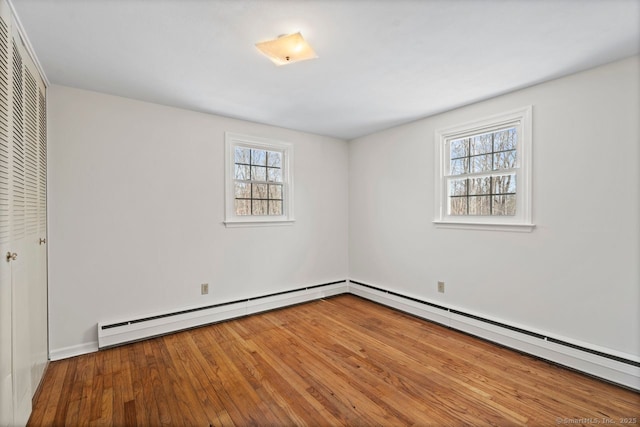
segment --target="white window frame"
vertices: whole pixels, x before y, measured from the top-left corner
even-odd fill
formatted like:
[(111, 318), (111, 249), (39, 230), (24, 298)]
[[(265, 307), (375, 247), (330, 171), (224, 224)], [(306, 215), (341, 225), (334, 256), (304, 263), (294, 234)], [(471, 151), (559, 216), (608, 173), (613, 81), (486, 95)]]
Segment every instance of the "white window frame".
[[(225, 132), (225, 218), (224, 223), (226, 227), (261, 226), (290, 225), (294, 223), (294, 192), (292, 168), (293, 164), (293, 145), (290, 143), (264, 138), (229, 132)], [(282, 165), (283, 202), (282, 215), (235, 215), (235, 208), (234, 178), (235, 173), (235, 147), (283, 152)]]
[[(435, 219), (433, 223), (438, 227), (506, 231), (512, 231), (531, 232), (535, 226), (532, 221), (532, 106), (527, 106), (516, 110), (491, 116), (480, 120), (453, 126), (435, 131), (435, 158), (437, 163), (435, 169)], [(448, 192), (447, 183), (450, 176), (450, 145), (451, 141), (469, 136), (502, 128), (507, 126), (516, 126), (518, 133), (518, 137), (516, 149), (517, 157), (515, 169), (517, 186), (516, 195), (516, 214), (512, 216), (492, 216), (448, 215)]]

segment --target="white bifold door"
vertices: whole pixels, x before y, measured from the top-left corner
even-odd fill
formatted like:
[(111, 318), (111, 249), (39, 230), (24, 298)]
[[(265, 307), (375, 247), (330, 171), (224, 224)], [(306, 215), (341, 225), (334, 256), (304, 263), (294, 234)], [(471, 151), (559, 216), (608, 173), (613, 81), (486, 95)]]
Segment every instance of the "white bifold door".
[(47, 266), (46, 245), (47, 227), (46, 214), (47, 162), (46, 129), (46, 91), (44, 83), (22, 40), (5, 0), (0, 0), (0, 426), (25, 425), (30, 414), (32, 398), (40, 382), (48, 359), (47, 334)]

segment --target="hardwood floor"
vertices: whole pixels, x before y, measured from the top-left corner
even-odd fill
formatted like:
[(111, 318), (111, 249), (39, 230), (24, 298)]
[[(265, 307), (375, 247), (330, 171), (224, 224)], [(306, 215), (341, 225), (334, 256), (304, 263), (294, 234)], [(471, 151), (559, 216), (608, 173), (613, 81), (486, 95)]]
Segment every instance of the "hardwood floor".
[(243, 318), (51, 363), (28, 425), (33, 426), (111, 425), (115, 426), (208, 425), (303, 425), (313, 426), (338, 425), (530, 425), (631, 424), (640, 422), (640, 394), (618, 387), (451, 330), (350, 295), (346, 295)]

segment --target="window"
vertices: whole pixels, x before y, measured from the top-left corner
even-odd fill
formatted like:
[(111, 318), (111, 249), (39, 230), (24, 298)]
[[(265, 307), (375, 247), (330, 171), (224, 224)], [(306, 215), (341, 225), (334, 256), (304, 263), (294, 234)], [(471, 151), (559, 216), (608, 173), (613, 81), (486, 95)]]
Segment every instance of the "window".
[(457, 126), (436, 132), (436, 158), (438, 162), (436, 181), (436, 204), (437, 210), (435, 224), (444, 227), (530, 231), (534, 227), (531, 221), (531, 124), (532, 107), (527, 107), (522, 109), (481, 120), (473, 123)]
[(293, 222), (293, 177), (291, 171), (293, 149), (292, 144), (255, 137), (230, 133), (225, 133), (225, 176), (226, 182), (225, 225), (230, 226), (255, 225), (274, 225), (289, 224)]

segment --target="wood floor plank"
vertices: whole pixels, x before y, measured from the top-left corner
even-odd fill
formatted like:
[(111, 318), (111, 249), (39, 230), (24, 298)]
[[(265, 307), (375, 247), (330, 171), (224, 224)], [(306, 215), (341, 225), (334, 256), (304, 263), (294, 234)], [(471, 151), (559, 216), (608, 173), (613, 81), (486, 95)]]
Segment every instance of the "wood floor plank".
[(55, 415), (58, 400), (60, 396), (66, 375), (68, 363), (61, 363), (54, 366), (50, 366), (46, 369), (54, 371), (49, 375), (44, 377), (42, 381), (42, 386), (41, 393), (44, 393), (43, 398), (38, 398), (34, 405), (34, 412), (38, 418), (34, 418), (34, 424), (39, 425), (49, 424), (53, 422)]
[(272, 398), (265, 389), (265, 385), (269, 384), (271, 375), (263, 374), (262, 366), (256, 358), (254, 352), (248, 351), (247, 347), (242, 345), (244, 341), (236, 331), (227, 324), (224, 326), (227, 332), (234, 342), (233, 346), (228, 347), (227, 354), (234, 362), (239, 372), (247, 379), (247, 383), (255, 393), (266, 420), (272, 420), (277, 425), (282, 425), (291, 424), (291, 420), (285, 411), (278, 405), (273, 405), (265, 404)]
[[(299, 363), (296, 359), (292, 361), (278, 355), (276, 351), (261, 351), (262, 345), (251, 341), (246, 343), (250, 351), (254, 352), (259, 359), (263, 361), (265, 366), (269, 366), (273, 373), (271, 386), (279, 392), (278, 403), (285, 405), (288, 410), (293, 413), (292, 418), (299, 425), (307, 424), (311, 426), (324, 425), (339, 425), (339, 419), (335, 417), (326, 409), (326, 405), (317, 393), (313, 391), (309, 382), (304, 380), (304, 374), (300, 374), (294, 367)], [(279, 346), (279, 342), (271, 342), (271, 346)]]
[(120, 426), (125, 424), (124, 406), (122, 403), (131, 399), (125, 399), (124, 394), (127, 387), (124, 385), (123, 374), (123, 366), (119, 347), (114, 349), (105, 350), (105, 352), (109, 352), (111, 356), (111, 399), (111, 413), (106, 412), (102, 415), (104, 420), (111, 421), (114, 426), (116, 425)]
[(227, 324), (222, 324), (221, 327), (230, 338), (224, 341), (218, 346), (213, 346), (211, 349), (214, 356), (219, 363), (221, 368), (218, 375), (224, 375), (222, 379), (225, 388), (229, 390), (242, 418), (234, 421), (236, 424), (243, 425), (249, 424), (254, 425), (262, 423), (269, 425), (279, 425), (277, 416), (270, 409), (268, 403), (263, 401), (256, 391), (252, 383), (253, 379), (243, 366), (241, 360), (235, 360), (234, 356), (234, 344), (226, 328)]
[[(373, 360), (376, 366), (385, 366), (386, 372), (396, 373), (391, 376), (393, 384), (393, 390), (389, 392), (389, 396), (397, 395), (396, 391), (401, 388), (405, 403), (400, 405), (403, 409), (405, 415), (410, 415), (412, 419), (427, 423), (442, 423), (446, 421), (433, 415), (428, 416), (430, 407), (437, 405), (443, 408), (447, 407), (438, 397), (437, 393), (425, 394), (411, 394), (410, 389), (433, 390), (438, 390), (441, 386), (436, 372), (432, 372), (428, 375), (420, 374), (419, 378), (414, 376), (422, 370), (419, 358), (409, 356), (395, 347), (376, 340), (368, 335), (361, 335), (366, 339), (361, 344), (360, 354), (367, 354), (367, 359)], [(341, 331), (339, 325), (333, 324), (333, 319), (326, 319), (325, 326), (328, 331), (339, 331), (339, 335), (352, 336), (354, 332), (348, 327)], [(460, 393), (457, 397), (455, 409), (456, 418), (462, 416), (458, 408), (462, 403), (474, 410), (473, 406), (467, 404), (467, 393)], [(489, 408), (485, 408), (482, 413), (485, 417), (490, 415), (495, 419), (499, 414)], [(480, 419), (480, 415), (472, 413), (466, 416), (468, 422), (472, 420), (477, 424)], [(340, 361), (339, 357), (334, 358), (331, 354), (324, 354), (325, 358), (332, 359), (337, 365)], [(315, 345), (320, 348), (329, 348), (327, 343), (316, 341)], [(330, 337), (333, 342), (340, 339), (338, 335)], [(420, 388), (415, 387), (416, 379), (421, 384)], [(384, 348), (384, 352), (376, 352), (380, 348)], [(385, 405), (377, 402), (378, 406), (384, 407)], [(378, 358), (384, 354), (384, 360)], [(404, 375), (404, 372), (411, 373), (411, 375)], [(313, 335), (316, 340), (318, 335)], [(412, 400), (407, 402), (407, 397)], [(364, 394), (367, 390), (361, 390)], [(413, 408), (416, 412), (410, 412)]]
[(139, 342), (132, 345), (130, 355), (132, 358), (133, 364), (131, 372), (133, 383), (137, 424), (141, 426), (149, 425), (160, 426), (160, 420), (157, 402), (154, 397), (152, 388), (150, 387), (149, 376), (149, 367), (150, 361), (147, 360), (144, 350), (144, 342)]
[[(65, 408), (66, 413), (65, 416), (65, 421), (77, 424), (79, 423), (79, 417), (80, 406), (83, 399), (83, 390), (85, 386), (85, 379), (83, 375), (86, 373), (87, 364), (90, 360), (90, 357), (86, 358), (78, 358), (75, 365), (75, 369), (71, 372), (73, 376), (70, 380), (70, 387), (67, 404)], [(89, 399), (85, 399), (86, 404), (90, 403)]]
[[(372, 373), (360, 368), (368, 362), (364, 359), (358, 360), (359, 355), (362, 351), (362, 345), (354, 345), (341, 339), (341, 334), (335, 334), (330, 331), (335, 331), (330, 319), (324, 319), (322, 326), (314, 322), (299, 322), (298, 327), (310, 332), (311, 340), (301, 340), (300, 345), (315, 359), (325, 361), (329, 366), (320, 366), (317, 372), (325, 372), (330, 365), (336, 374), (336, 383), (348, 381), (349, 391), (353, 391), (355, 396), (366, 396), (371, 401), (361, 406), (368, 407), (373, 404), (380, 408), (379, 413), (370, 413), (365, 416), (372, 417), (372, 421), (389, 423), (389, 415), (392, 415), (395, 421), (404, 421), (410, 423), (411, 413), (426, 409), (421, 401), (407, 401), (407, 396), (401, 396), (394, 390), (389, 390), (380, 383), (379, 371)], [(373, 393), (364, 391), (374, 391)]]
[(133, 399), (128, 401), (124, 402), (124, 408), (125, 421), (124, 425), (133, 427), (138, 426), (135, 401)]
[[(173, 365), (175, 368), (167, 372), (173, 380), (173, 386), (172, 384), (174, 404), (177, 402), (178, 413), (174, 415), (174, 419), (179, 419), (181, 414), (185, 423), (196, 425), (202, 425), (211, 421), (203, 407), (201, 398), (198, 396), (198, 392), (201, 387), (199, 379), (199, 366), (195, 360), (191, 357), (191, 352), (187, 345), (191, 338), (189, 335), (178, 339), (178, 337), (166, 337), (164, 349), (166, 352), (174, 361)], [(172, 391), (166, 390), (169, 394)]]
[(28, 425), (33, 426), (152, 426), (171, 425), (224, 426), (267, 425), (271, 426), (436, 425), (556, 425), (558, 418), (562, 424), (585, 424), (584, 419), (610, 420), (618, 425), (621, 419), (640, 419), (640, 394), (581, 374), (350, 295), (344, 295), (199, 328), (49, 364)]
[(212, 377), (216, 377), (215, 372), (209, 369), (212, 365), (210, 360), (204, 357), (200, 347), (191, 334), (185, 342), (189, 351), (185, 353), (189, 358), (189, 376), (197, 380), (189, 382), (194, 388), (194, 398), (198, 400), (202, 409), (204, 418), (214, 425), (233, 425), (233, 421), (226, 410), (224, 405), (220, 399), (217, 390), (222, 389), (222, 382), (216, 383), (216, 386), (212, 385)]
[[(70, 385), (75, 374), (75, 369), (77, 362), (77, 358), (68, 359), (50, 363), (50, 371), (55, 372), (56, 377), (63, 376), (60, 381), (57, 377), (55, 380), (56, 383), (61, 382), (62, 384), (59, 393), (50, 395), (46, 405), (40, 406), (39, 402), (35, 404), (32, 413), (32, 418), (40, 413), (43, 407), (45, 413), (40, 424), (35, 425), (64, 425), (64, 419), (69, 402), (68, 395)], [(42, 381), (49, 381), (53, 374), (45, 375)]]
[(164, 369), (163, 368), (164, 364), (155, 359), (161, 355), (160, 348), (161, 340), (149, 340), (144, 342), (144, 349), (148, 370), (145, 380), (147, 381), (149, 389), (157, 405), (159, 425), (171, 425), (172, 421), (176, 419), (171, 410), (173, 406), (170, 402), (171, 397), (167, 396), (163, 383), (162, 377)]

